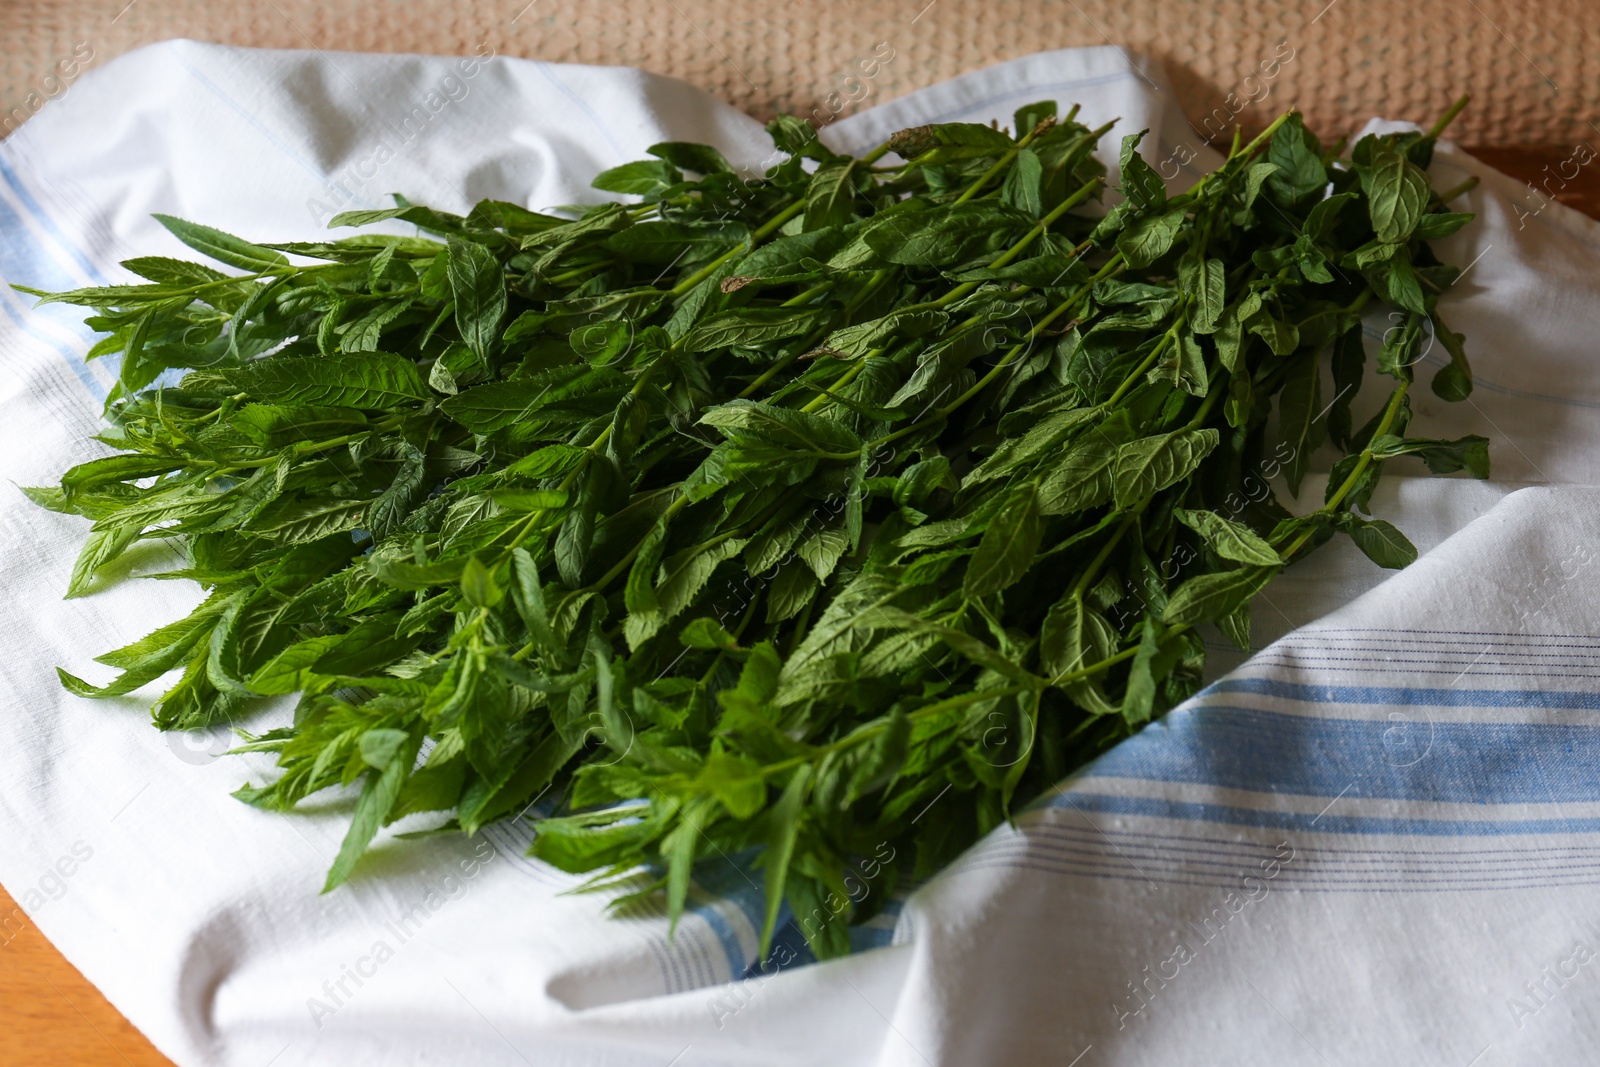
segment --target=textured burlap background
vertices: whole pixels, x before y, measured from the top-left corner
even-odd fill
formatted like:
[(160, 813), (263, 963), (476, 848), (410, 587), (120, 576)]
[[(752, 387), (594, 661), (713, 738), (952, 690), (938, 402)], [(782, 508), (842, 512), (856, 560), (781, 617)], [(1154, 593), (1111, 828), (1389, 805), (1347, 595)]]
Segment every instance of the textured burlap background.
[[(1114, 43), (1164, 61), (1191, 120), (1215, 113), (1212, 133), (1237, 109), (1237, 121), (1251, 127), (1293, 103), (1320, 132), (1343, 134), (1373, 114), (1428, 121), (1459, 93), (1472, 92), (1475, 103), (1452, 132), (1461, 142), (1483, 144), (1574, 143), (1600, 136), (1600, 4), (1593, 0), (1312, 0), (1304, 2), (1161, 0), (937, 0), (774, 2), (730, 0), (376, 0), (0, 0), (0, 134), (70, 87), (82, 70), (144, 43), (176, 37), (261, 47), (467, 54), (485, 45), (500, 54), (582, 63), (631, 65), (685, 79), (762, 118), (782, 109), (803, 114), (832, 102), (846, 111), (1018, 55), (1060, 47)], [(859, 64), (876, 50), (894, 57), (863, 79)], [(1258, 69), (1288, 55), (1269, 82)]]

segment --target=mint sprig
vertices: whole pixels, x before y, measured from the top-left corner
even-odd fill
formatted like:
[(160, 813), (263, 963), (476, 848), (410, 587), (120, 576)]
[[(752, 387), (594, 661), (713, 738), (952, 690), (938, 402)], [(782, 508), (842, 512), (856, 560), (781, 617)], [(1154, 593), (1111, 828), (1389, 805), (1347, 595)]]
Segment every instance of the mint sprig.
[[(240, 746), (277, 753), (279, 776), (239, 797), (281, 811), (327, 789), (360, 787), (354, 818), (327, 885), (344, 882), (382, 826), (424, 811), (469, 834), (502, 817), (535, 818), (533, 854), (627, 900), (660, 892), (677, 918), (696, 867), (756, 849), (766, 881), (765, 948), (786, 901), (818, 954), (835, 955), (900, 876), (928, 876), (1061, 777), (1195, 691), (1206, 623), (1247, 645), (1250, 597), (1305, 550), (1343, 532), (1382, 566), (1405, 565), (1416, 552), (1395, 527), (1363, 512), (1388, 461), (1487, 476), (1486, 441), (1411, 438), (1410, 380), (1434, 337), (1445, 343), (1434, 392), (1455, 401), (1472, 389), (1461, 338), (1440, 320), (1437, 301), (1456, 275), (1426, 244), (1467, 221), (1430, 188), (1426, 170), (1437, 133), (1367, 136), (1338, 158), (1288, 113), (1188, 191), (1173, 196), (1124, 137), (1121, 201), (1100, 219), (1076, 210), (1104, 190), (1094, 131), (1045, 102), (1019, 111), (1015, 133), (960, 123), (915, 128), (859, 159), (795, 141), (801, 124), (780, 118), (771, 130), (790, 158), (749, 182), (709, 147), (671, 143), (595, 179), (597, 188), (640, 198), (549, 215), (490, 200), (461, 217), (410, 204), (335, 218), (340, 227), (401, 219), (420, 232), (270, 246), (163, 215), (174, 237), (243, 276), (157, 256), (124, 264), (149, 282), (36, 296), (93, 308), (94, 357), (121, 356), (104, 439), (119, 454), (78, 465), (33, 500), (93, 522), (67, 595), (91, 592), (105, 568), (142, 539), (178, 537), (202, 607), (98, 661), (122, 673), (102, 687), (61, 672), (75, 694), (115, 696), (182, 672), (153, 708), (158, 727), (181, 730), (232, 720), (259, 697), (299, 693), (293, 720)], [(1360, 318), (1375, 299), (1399, 312), (1373, 364), (1395, 387), (1364, 427), (1355, 413), (1367, 355)], [(1297, 493), (1322, 451), (1333, 465), (1322, 507), (1295, 518), (1268, 485), (1279, 473)], [(1320, 365), (1330, 350), (1338, 395), (1325, 398)]]

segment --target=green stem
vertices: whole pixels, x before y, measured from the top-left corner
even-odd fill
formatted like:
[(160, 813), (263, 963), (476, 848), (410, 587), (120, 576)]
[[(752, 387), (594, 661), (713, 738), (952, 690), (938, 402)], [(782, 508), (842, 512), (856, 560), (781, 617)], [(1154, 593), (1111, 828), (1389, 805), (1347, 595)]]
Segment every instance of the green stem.
[[(643, 547), (648, 536), (638, 542), (611, 568), (600, 578), (587, 588), (592, 591), (602, 591), (625, 570), (629, 568)], [(667, 523), (689, 503), (688, 496), (678, 496), (665, 510), (657, 521), (662, 524)]]
[(1434, 124), (1425, 134), (1425, 138), (1429, 140), (1436, 140), (1457, 116), (1463, 111), (1470, 101), (1470, 95), (1464, 93)]
[(1051, 117), (1041, 121), (1030, 131), (1020, 139), (958, 197), (955, 203), (962, 203), (971, 199), (995, 177), (1007, 168), (1016, 158), (1020, 151), (1026, 147), (1038, 136), (1055, 125), (1055, 119)]
[(1114, 406), (1145, 376), (1158, 360), (1165, 346), (1165, 335), (1163, 340), (1119, 386), (1117, 390), (1105, 401), (1097, 406), (1103, 408), (1109, 408)]
[(833, 399), (833, 395), (853, 381), (871, 358), (882, 353), (883, 349), (875, 349), (853, 362), (852, 366), (829, 386), (819, 392), (818, 396), (799, 409), (809, 413), (814, 413)]
[[(1057, 219), (1092, 194), (1103, 182), (1103, 178), (1096, 178), (1088, 182), (1049, 213), (1015, 245), (990, 263), (987, 269), (996, 269), (1009, 263), (1019, 255)], [(882, 353), (881, 348), (865, 356), (822, 394), (807, 404), (803, 409), (813, 413), (828, 402), (830, 393), (836, 392), (856, 376), (867, 358)], [(935, 308), (946, 306), (977, 289), (980, 282), (967, 282), (960, 285), (928, 305)], [(944, 336), (949, 336), (981, 323), (981, 316), (973, 316)], [(1090, 242), (1086, 241), (1074, 248), (1074, 256), (1082, 255)], [(1019, 294), (1031, 290), (1030, 286), (1019, 286), (1013, 292)], [(751, 387), (752, 391), (775, 371), (771, 371)]]
[(1303, 329), (1306, 325), (1324, 317), (1346, 314), (1353, 311), (1360, 311), (1373, 295), (1373, 290), (1369, 288), (1364, 290), (1347, 305), (1341, 307), (1337, 306), (1313, 313), (1295, 323), (1297, 329)]
[[(1076, 670), (1063, 673), (1050, 680), (1049, 686), (1055, 687), (1086, 679), (1102, 672), (1119, 663), (1132, 658), (1137, 654), (1138, 649), (1137, 645), (1098, 662)], [(1168, 629), (1167, 634), (1176, 634), (1188, 628), (1184, 623)]]
[(1097, 408), (1111, 408), (1132, 390), (1156, 363), (1169, 342), (1177, 340), (1177, 332), (1186, 321), (1186, 311), (1163, 335), (1155, 348), (1130, 374), (1108, 399), (1097, 406)]
[(1436, 194), (1441, 204), (1446, 204), (1476, 187), (1480, 180), (1475, 174), (1459, 184), (1444, 192)]
[[(1035, 240), (1048, 230), (1049, 225), (1094, 193), (1103, 183), (1103, 179), (1097, 177), (1081, 187), (1044, 217), (1014, 245), (988, 264), (988, 269), (997, 269), (1013, 261)], [(935, 308), (945, 307), (976, 290), (980, 282), (962, 283), (928, 305)], [(798, 352), (770, 368), (745, 390), (739, 394), (741, 398), (750, 396), (797, 357)], [(834, 392), (859, 372), (861, 360), (859, 364), (826, 391)], [(828, 399), (825, 393), (806, 405), (804, 410), (814, 411), (821, 407)], [(977, 324), (981, 320), (977, 315), (955, 328), (951, 334)], [(879, 271), (868, 284), (867, 290), (875, 289), (887, 272)], [(1089, 242), (1085, 241), (1074, 250), (1080, 256)], [(1028, 291), (1030, 287), (1022, 286), (1013, 291), (1019, 293)], [(864, 302), (864, 295), (857, 303)]]
[[(764, 767), (761, 772), (764, 777), (819, 760), (833, 753), (850, 748), (881, 733), (888, 726), (886, 722), (881, 725), (873, 725), (823, 747), (809, 755), (793, 757)], [(940, 712), (989, 699), (995, 699), (1026, 691), (1025, 686), (1010, 686), (996, 689), (973, 691), (925, 706), (910, 713), (906, 718), (914, 722)]]
[[(1361, 476), (1374, 460), (1370, 442), (1385, 436), (1397, 416), (1411, 382), (1402, 380), (1391, 398), (1381, 421), (1374, 431), (1368, 445), (1362, 452), (1351, 472), (1325, 505), (1312, 514), (1332, 514), (1353, 489)], [(1314, 528), (1305, 531), (1279, 554), (1287, 561), (1314, 535)]]
[(891, 149), (888, 141), (885, 141), (855, 161), (859, 164), (870, 166), (889, 153)]
[(1228, 390), (1218, 387), (1216, 371), (1217, 367), (1208, 368), (1208, 381), (1210, 385), (1207, 394), (1190, 422), (1186, 425), (1186, 429), (1193, 430), (1201, 428), (1210, 412), (1217, 402)]
[[(615, 426), (614, 422), (608, 424), (586, 448), (585, 455), (563, 479), (557, 488), (564, 492), (568, 491), (586, 468), (593, 455), (607, 443)], [(538, 509), (530, 513), (496, 561), (495, 566), (502, 565), (533, 530), (537, 522), (543, 519), (553, 509)], [(657, 359), (646, 366), (630, 390), (628, 397), (637, 397), (643, 390), (661, 361)]]
[[(747, 253), (805, 210), (806, 205), (803, 199), (788, 206), (752, 233), (749, 242), (741, 244), (718, 257), (670, 290), (672, 296), (682, 296), (708, 278), (729, 260)], [(869, 165), (890, 151), (887, 141), (865, 155), (856, 159), (855, 164)]]
[(1410, 385), (1410, 381), (1401, 381), (1384, 413), (1383, 419), (1375, 429), (1371, 439), (1351, 473), (1321, 510), (1327, 512), (1332, 512), (1353, 489), (1359, 476), (1372, 461), (1371, 441), (1375, 441), (1385, 435), (1397, 417)]
[(893, 277), (893, 271), (888, 268), (879, 268), (869, 277), (867, 282), (844, 306), (844, 313), (847, 317), (852, 315), (886, 283)]
[(608, 260), (602, 260), (547, 277), (544, 281), (552, 283), (560, 283), (574, 280), (593, 273), (598, 269), (605, 269), (614, 265), (614, 261)]
[[(1096, 177), (1081, 187), (1045, 216), (1019, 241), (987, 265), (987, 269), (997, 269), (1010, 263), (1018, 257), (1056, 221), (1069, 210), (1084, 201), (1104, 184), (1104, 178)], [(979, 282), (965, 282), (931, 303), (935, 307), (944, 307), (977, 289)]]
[[(795, 347), (794, 351), (775, 362), (738, 394), (738, 398), (746, 399), (755, 394), (765, 385), (826, 336), (829, 327), (825, 327), (813, 333), (804, 343)], [(844, 308), (843, 315), (846, 319), (887, 281), (893, 272), (881, 268), (873, 274), (859, 292)], [(830, 287), (837, 283), (829, 282), (824, 284)]]
[(1236, 160), (1248, 159), (1293, 115), (1297, 112), (1292, 108), (1278, 117), (1264, 130), (1241, 149), (1238, 145), (1238, 134), (1237, 129), (1234, 146), (1230, 151), (1228, 159), (1220, 168), (1205, 175), (1190, 190), (1173, 200), (1185, 202), (1190, 199), (1197, 199), (1213, 178), (1220, 176), (1230, 177), (1238, 171), (1229, 169)]
[(781, 307), (791, 307), (804, 305), (816, 297), (831, 291), (838, 283), (834, 280), (825, 280), (782, 302)]
[[(299, 455), (309, 455), (344, 445), (373, 433), (382, 433), (397, 428), (404, 419), (398, 416), (380, 422), (360, 431), (317, 442), (301, 441), (290, 447)], [(275, 461), (277, 457), (273, 458), (232, 464), (220, 464), (213, 467), (215, 474), (223, 474), (241, 470), (261, 468)]]
[(1128, 512), (1106, 543), (1092, 560), (1072, 590), (1072, 597), (1082, 597), (1093, 583), (1099, 572), (1122, 537), (1137, 519), (1137, 512)]
[(1032, 328), (1021, 342), (1011, 348), (1007, 353), (984, 377), (949, 404), (924, 419), (872, 442), (874, 446), (888, 443), (942, 421), (983, 390), (1054, 321), (1073, 307), (1100, 281), (1120, 271), (1123, 266), (1122, 256), (1118, 253), (1094, 276), (1053, 309)]
[[(677, 297), (686, 294), (711, 276), (731, 259), (749, 253), (759, 238), (753, 233), (750, 242), (742, 242), (716, 258), (669, 290), (670, 296)], [(805, 208), (803, 202), (796, 202), (774, 219), (780, 226)]]
[(810, 619), (820, 595), (814, 595), (806, 604), (795, 620), (793, 629), (785, 653), (785, 658), (793, 655), (803, 639), (809, 626)]

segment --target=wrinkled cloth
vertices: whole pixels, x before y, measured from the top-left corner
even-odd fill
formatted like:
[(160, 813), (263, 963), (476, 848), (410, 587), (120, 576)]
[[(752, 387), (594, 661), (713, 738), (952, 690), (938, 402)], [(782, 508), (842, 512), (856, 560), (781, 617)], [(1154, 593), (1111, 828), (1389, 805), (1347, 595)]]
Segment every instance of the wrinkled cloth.
[[(146, 697), (81, 701), (58, 687), (52, 667), (103, 681), (93, 658), (189, 611), (201, 598), (192, 582), (123, 581), (62, 601), (85, 522), (33, 507), (14, 486), (52, 483), (68, 466), (104, 452), (92, 439), (114, 369), (83, 358), (94, 338), (76, 310), (0, 289), (0, 633), (0, 881), (70, 961), (180, 1067), (470, 1063), (652, 1067), (724, 1064), (1575, 1064), (1600, 1029), (1600, 962), (1600, 490), (1600, 226), (1555, 204), (1531, 215), (1520, 185), (1443, 144), (1431, 169), (1439, 189), (1476, 174), (1483, 182), (1455, 205), (1479, 218), (1435, 247), (1465, 271), (1440, 306), (1468, 342), (1477, 384), (1469, 402), (1446, 405), (1425, 389), (1442, 351), (1423, 357), (1413, 432), (1491, 437), (1494, 477), (1480, 483), (1391, 462), (1370, 508), (1408, 533), (1424, 554), (1404, 572), (1381, 572), (1343, 540), (1279, 577), (1254, 604), (1256, 648), (1244, 657), (1215, 638), (1211, 686), (1068, 781), (853, 933), (855, 955), (824, 964), (761, 967), (759, 874), (734, 863), (702, 870), (674, 938), (659, 911), (607, 915), (602, 897), (568, 892), (580, 881), (523, 856), (531, 831), (508, 821), (478, 836), (379, 841), (347, 887), (318, 893), (348, 821), (349, 797), (318, 798), (287, 817), (246, 807), (228, 793), (271, 776), (270, 755), (220, 757), (227, 731), (163, 735), (149, 727)], [(118, 261), (139, 254), (196, 258), (149, 216), (161, 211), (259, 240), (316, 240), (335, 211), (387, 205), (389, 192), (458, 213), (487, 196), (539, 208), (599, 200), (588, 179), (666, 139), (712, 142), (738, 167), (760, 168), (773, 152), (759, 124), (689, 85), (634, 70), (493, 59), (248, 50), (173, 40), (95, 69), (0, 147), (0, 278), (50, 290), (131, 280)], [(1121, 116), (1116, 135), (1149, 128), (1140, 151), (1179, 189), (1216, 162), (1176, 107), (1160, 69), (1110, 47), (1044, 53), (964, 76), (828, 125), (824, 140), (861, 153), (899, 127), (944, 120), (1009, 121), (1014, 107), (1043, 97), (1078, 104), (1090, 125)], [(174, 550), (155, 542), (125, 569), (160, 570)], [(1381, 380), (1356, 400), (1358, 424), (1383, 401)], [(1365, 322), (1373, 350), (1392, 323), (1375, 308)], [(1315, 508), (1323, 479), (1313, 473), (1299, 508)]]

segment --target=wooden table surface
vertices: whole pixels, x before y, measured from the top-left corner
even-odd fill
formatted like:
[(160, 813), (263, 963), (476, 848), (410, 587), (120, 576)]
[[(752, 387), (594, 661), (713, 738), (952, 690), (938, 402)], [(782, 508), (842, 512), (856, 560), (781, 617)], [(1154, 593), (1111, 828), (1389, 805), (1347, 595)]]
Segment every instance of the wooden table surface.
[[(170, 1067), (170, 1063), (71, 966), (34, 927), (28, 925), (8, 941), (0, 932), (0, 1066), (20, 1067)], [(1538, 208), (1541, 197), (1550, 197), (1598, 219), (1600, 213), (1600, 168), (1583, 167), (1576, 177), (1564, 183), (1558, 166), (1573, 156), (1573, 146), (1471, 148), (1474, 155), (1535, 187), (1526, 197), (1529, 211)], [(0, 916), (10, 915), (17, 906), (0, 888)]]

